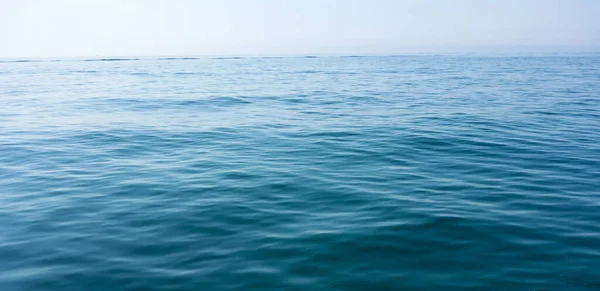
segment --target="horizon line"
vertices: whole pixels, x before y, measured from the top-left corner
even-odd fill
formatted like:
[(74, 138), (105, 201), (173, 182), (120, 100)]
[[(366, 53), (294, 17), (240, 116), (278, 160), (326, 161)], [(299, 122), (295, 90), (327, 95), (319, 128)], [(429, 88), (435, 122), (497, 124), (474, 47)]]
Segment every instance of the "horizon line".
[(63, 59), (120, 59), (132, 59), (137, 58), (141, 59), (164, 58), (198, 58), (233, 58), (238, 57), (242, 58), (263, 57), (308, 57), (312, 56), (323, 57), (381, 57), (421, 55), (520, 55), (524, 54), (535, 55), (578, 54), (600, 54), (600, 49), (595, 50), (578, 50), (562, 51), (558, 50), (554, 51), (550, 50), (546, 51), (532, 51), (528, 50), (518, 51), (445, 51), (401, 52), (379, 53), (241, 53), (237, 54), (233, 53), (213, 54), (142, 54), (138, 55), (134, 54), (130, 54), (120, 55), (116, 54), (96, 55), (73, 55), (69, 56), (65, 55), (47, 56), (0, 56), (0, 60), (40, 60)]

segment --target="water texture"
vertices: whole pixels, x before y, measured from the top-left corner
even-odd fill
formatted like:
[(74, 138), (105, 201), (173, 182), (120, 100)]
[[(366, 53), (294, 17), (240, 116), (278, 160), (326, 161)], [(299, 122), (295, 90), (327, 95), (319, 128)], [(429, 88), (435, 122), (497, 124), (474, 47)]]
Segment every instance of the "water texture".
[(517, 290), (600, 290), (600, 55), (419, 55), (411, 56), (176, 58), (147, 58), (36, 60), (2, 60), (0, 67), (0, 290)]

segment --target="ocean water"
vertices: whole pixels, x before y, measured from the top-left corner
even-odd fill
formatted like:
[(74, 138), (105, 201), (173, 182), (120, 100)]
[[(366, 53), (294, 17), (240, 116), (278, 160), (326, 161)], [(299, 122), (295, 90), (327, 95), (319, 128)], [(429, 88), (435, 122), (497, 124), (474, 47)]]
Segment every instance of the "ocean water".
[(0, 60), (0, 290), (487, 290), (600, 290), (600, 55), (449, 55), (290, 57)]

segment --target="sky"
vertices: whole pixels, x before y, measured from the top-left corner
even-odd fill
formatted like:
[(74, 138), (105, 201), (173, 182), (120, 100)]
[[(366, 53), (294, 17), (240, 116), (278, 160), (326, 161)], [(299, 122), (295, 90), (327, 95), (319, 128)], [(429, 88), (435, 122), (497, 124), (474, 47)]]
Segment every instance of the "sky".
[(96, 0), (0, 0), (0, 58), (21, 57), (130, 56), (235, 55), (318, 54), (368, 54), (500, 51), (520, 52), (551, 51), (600, 51), (600, 0)]

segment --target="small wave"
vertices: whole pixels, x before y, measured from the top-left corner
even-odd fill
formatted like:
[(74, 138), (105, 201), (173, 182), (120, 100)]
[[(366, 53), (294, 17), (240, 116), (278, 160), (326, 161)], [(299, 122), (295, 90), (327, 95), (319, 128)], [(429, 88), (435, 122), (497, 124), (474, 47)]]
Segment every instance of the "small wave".
[(386, 74), (397, 74), (401, 72), (402, 71), (394, 69), (392, 70), (383, 70), (377, 71), (377, 73)]
[(85, 59), (81, 61), (88, 62), (101, 62), (120, 61), (136, 61), (141, 60), (138, 58), (102, 58), (98, 59)]
[(234, 60), (245, 59), (242, 57), (217, 57), (213, 59), (220, 60)]
[(180, 76), (193, 75), (199, 75), (199, 73), (187, 72), (177, 72), (174, 74)]
[(143, 111), (154, 110), (177, 109), (188, 109), (192, 108), (203, 109), (209, 109), (213, 110), (216, 108), (242, 105), (252, 103), (252, 102), (240, 97), (212, 97), (214, 98), (198, 99), (182, 99), (178, 100), (164, 99), (148, 99), (122, 98), (114, 98), (98, 100), (100, 102), (93, 105), (97, 108), (99, 106), (111, 110), (120, 110)]
[(218, 97), (209, 99), (211, 102), (216, 102), (222, 104), (249, 104), (253, 102), (247, 100), (243, 98), (237, 97)]
[(43, 62), (43, 60), (35, 60), (23, 59), (21, 60), (1, 60), (0, 63), (30, 63)]
[(74, 73), (96, 73), (99, 71), (93, 70), (75, 70), (70, 72)]
[(200, 58), (190, 57), (168, 57), (166, 58), (159, 58), (156, 60), (196, 60)]

